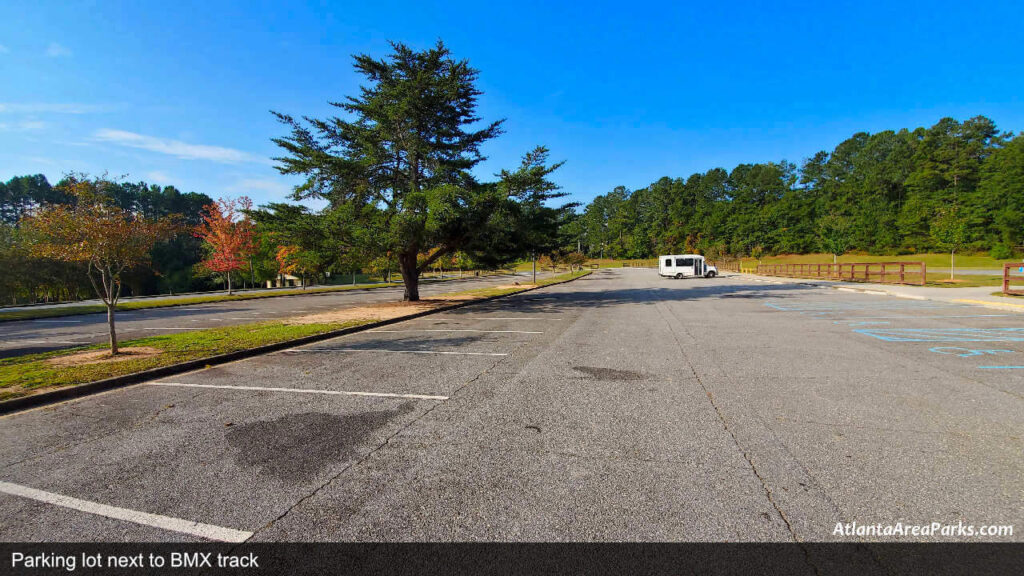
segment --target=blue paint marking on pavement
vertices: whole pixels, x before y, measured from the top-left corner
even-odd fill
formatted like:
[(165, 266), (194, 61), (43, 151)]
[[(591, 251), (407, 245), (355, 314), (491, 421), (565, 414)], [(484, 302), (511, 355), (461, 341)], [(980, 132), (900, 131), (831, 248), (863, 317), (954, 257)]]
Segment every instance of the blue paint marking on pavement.
[(983, 355), (994, 355), (1000, 353), (1013, 353), (1014, 351), (1002, 349), (970, 349), (959, 347), (934, 347), (929, 349), (930, 352), (948, 355), (955, 355), (959, 357), (967, 357)]
[(1005, 317), (1010, 315), (1008, 314), (973, 314), (971, 315), (936, 315), (920, 316), (912, 315), (890, 316), (861, 316), (856, 318), (861, 319), (934, 319), (938, 318), (942, 319), (953, 318), (977, 318), (1000, 317)]
[(1024, 366), (1014, 366), (978, 366), (979, 369), (1024, 369)]
[(858, 329), (853, 332), (864, 334), (888, 342), (1011, 342), (1024, 341), (1024, 328), (1020, 327), (1010, 328), (915, 328), (893, 329)]

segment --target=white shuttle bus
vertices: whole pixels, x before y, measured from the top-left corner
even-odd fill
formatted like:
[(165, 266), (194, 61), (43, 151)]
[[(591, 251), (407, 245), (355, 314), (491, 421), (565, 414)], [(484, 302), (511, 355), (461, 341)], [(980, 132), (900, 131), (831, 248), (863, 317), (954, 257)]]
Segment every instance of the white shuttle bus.
[(670, 277), (678, 279), (689, 277), (695, 277), (714, 278), (718, 273), (717, 267), (707, 264), (704, 257), (700, 255), (685, 254), (683, 255), (667, 255), (659, 256), (659, 274), (664, 277)]

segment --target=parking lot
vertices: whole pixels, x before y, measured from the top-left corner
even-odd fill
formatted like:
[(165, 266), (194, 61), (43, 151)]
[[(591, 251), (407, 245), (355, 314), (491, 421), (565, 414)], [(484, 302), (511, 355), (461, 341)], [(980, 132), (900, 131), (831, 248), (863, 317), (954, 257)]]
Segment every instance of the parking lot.
[(1020, 541), (1024, 508), (1024, 409), (1024, 316), (977, 307), (895, 298), (735, 276), (706, 280), (666, 280), (650, 270), (603, 270), (579, 281), (0, 418), (0, 538), (7, 541), (451, 541), (493, 540), (508, 541), (808, 541), (851, 540), (834, 534), (837, 522), (1016, 525), (1014, 535), (981, 539)]

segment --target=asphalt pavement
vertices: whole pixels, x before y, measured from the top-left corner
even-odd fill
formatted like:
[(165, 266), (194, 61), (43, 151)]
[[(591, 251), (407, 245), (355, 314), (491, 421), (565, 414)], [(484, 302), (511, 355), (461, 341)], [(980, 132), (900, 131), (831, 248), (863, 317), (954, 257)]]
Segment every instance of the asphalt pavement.
[(836, 524), (1014, 525), (1012, 536), (905, 537), (898, 540), (1024, 540), (1024, 317), (1016, 313), (734, 276), (687, 280), (660, 279), (652, 269), (604, 270), (570, 283), (0, 418), (0, 541), (855, 541), (893, 539), (837, 535)]
[[(119, 339), (130, 339), (207, 328), (216, 328), (303, 315), (358, 306), (370, 303), (400, 300), (404, 288), (399, 286), (302, 294), (300, 289), (287, 296), (119, 311), (116, 316), (116, 328)], [(104, 342), (109, 340), (106, 313), (98, 313), (18, 321), (0, 322), (0, 358), (11, 357)], [(423, 297), (484, 287), (530, 281), (531, 277), (522, 272), (517, 275), (506, 275), (424, 282), (420, 283), (420, 292)], [(551, 274), (538, 273), (539, 278)]]

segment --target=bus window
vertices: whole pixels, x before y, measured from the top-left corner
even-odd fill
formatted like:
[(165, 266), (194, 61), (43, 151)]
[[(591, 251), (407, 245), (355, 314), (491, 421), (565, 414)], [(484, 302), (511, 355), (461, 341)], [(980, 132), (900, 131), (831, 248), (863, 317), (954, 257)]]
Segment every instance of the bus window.
[(677, 266), (680, 266), (691, 267), (695, 264), (692, 258), (685, 258), (683, 259), (677, 260)]
[(666, 260), (665, 258), (665, 265), (666, 267), (670, 267), (672, 266), (672, 262), (671, 258), (667, 258)]

